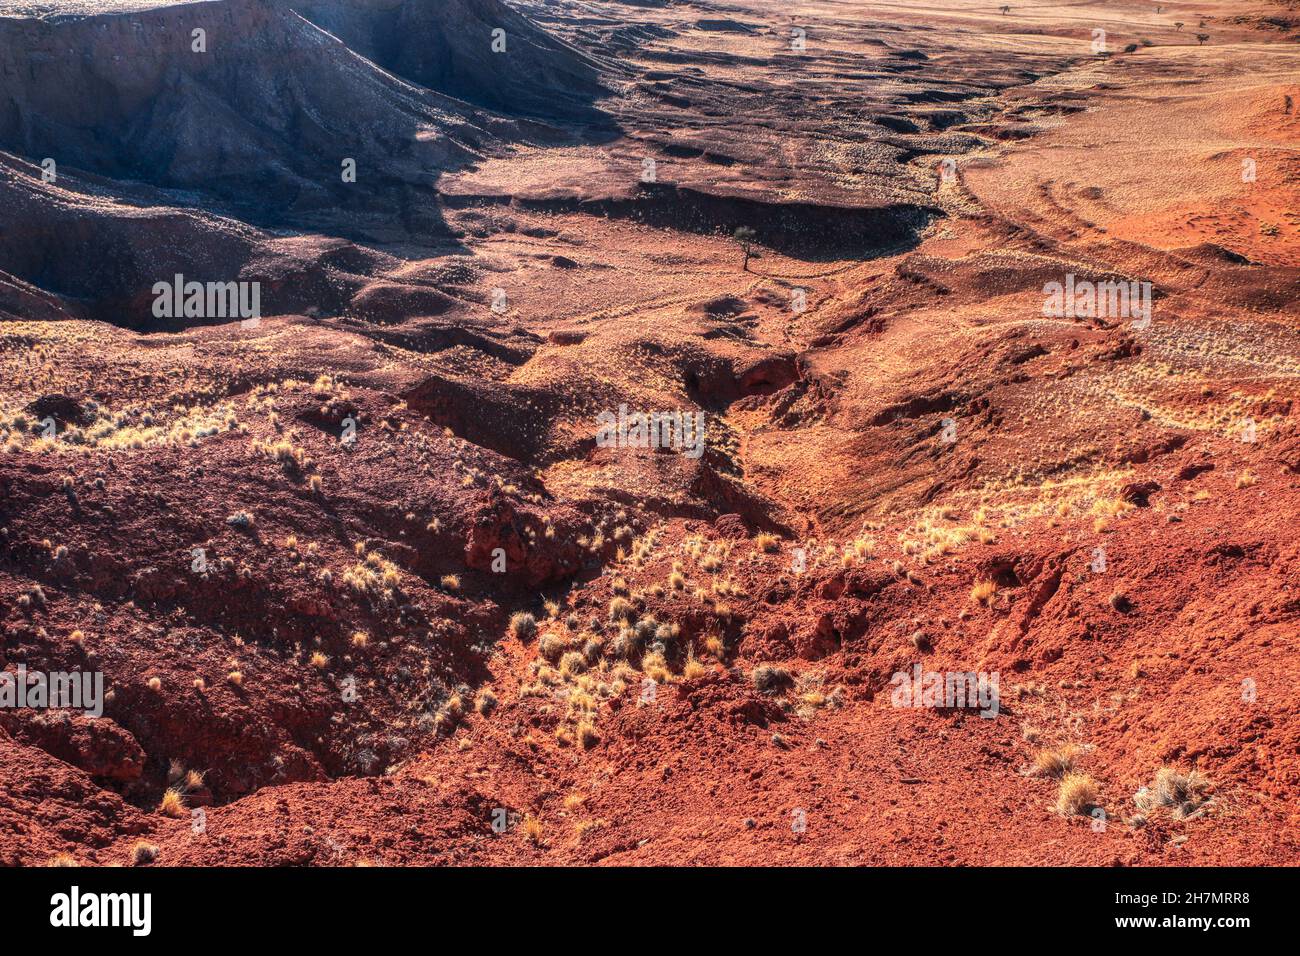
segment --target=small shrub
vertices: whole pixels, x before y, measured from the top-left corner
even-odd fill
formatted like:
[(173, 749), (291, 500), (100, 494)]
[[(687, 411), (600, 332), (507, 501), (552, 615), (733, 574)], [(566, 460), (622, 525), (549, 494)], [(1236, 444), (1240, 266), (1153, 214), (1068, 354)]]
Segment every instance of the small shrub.
[(531, 640), (536, 633), (537, 627), (535, 617), (529, 612), (516, 612), (510, 619), (509, 626), (512, 634), (521, 641)]
[(568, 646), (565, 640), (553, 634), (547, 634), (540, 639), (538, 646), (538, 652), (542, 658), (553, 664), (558, 663)]
[(793, 678), (789, 670), (783, 667), (772, 665), (759, 665), (752, 670), (751, 679), (754, 685), (762, 693), (776, 693), (793, 685)]
[(565, 677), (572, 677), (587, 671), (587, 666), (586, 660), (582, 653), (575, 651), (569, 651), (562, 656), (559, 662), (559, 670)]
[(157, 859), (159, 852), (159, 848), (154, 844), (142, 840), (134, 844), (132, 851), (132, 861), (133, 865), (138, 866), (148, 865)]

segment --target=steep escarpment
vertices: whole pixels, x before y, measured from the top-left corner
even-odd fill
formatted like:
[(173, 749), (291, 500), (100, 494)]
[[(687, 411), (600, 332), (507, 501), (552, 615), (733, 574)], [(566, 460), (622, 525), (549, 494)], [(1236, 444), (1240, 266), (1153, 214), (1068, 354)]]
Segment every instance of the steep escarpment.
[(352, 49), (395, 74), (420, 85), (496, 110), (562, 120), (599, 118), (591, 102), (607, 92), (600, 79), (600, 67), (592, 56), (549, 34), (499, 0), (444, 0), (435, 4), (404, 0), (291, 0), (291, 5), (314, 23), (343, 40)]
[(457, 111), (457, 104), (387, 74), (285, 6), (258, 0), (222, 0), (116, 14), (53, 19), (0, 19), (0, 68), (6, 93), (0, 103), (0, 148), (110, 177), (212, 194), (261, 218), (352, 203), (357, 192), (343, 176), (345, 159), (355, 161), (356, 177), (376, 185), (432, 187), (438, 173), (467, 160), (486, 135)]

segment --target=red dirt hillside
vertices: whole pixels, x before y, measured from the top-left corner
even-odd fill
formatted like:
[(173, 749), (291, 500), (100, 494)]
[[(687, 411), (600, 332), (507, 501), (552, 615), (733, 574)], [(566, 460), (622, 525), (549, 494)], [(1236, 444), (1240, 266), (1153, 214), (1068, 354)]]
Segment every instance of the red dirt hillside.
[[(0, 863), (100, 865), (1294, 865), (1300, 861), (1300, 538), (1300, 52), (1285, 4), (1111, 0), (1019, 6), (947, 0), (928, 5), (472, 0), (430, 6), (406, 0), (218, 0), (197, 4), (0, 4), (0, 62), (15, 78), (0, 138), (0, 668), (104, 675), (104, 716), (0, 706)], [(597, 442), (598, 415), (620, 409), (703, 413), (700, 455)], [(156, 316), (154, 285), (179, 275), (202, 282), (259, 282), (261, 316)], [(996, 714), (965, 706), (899, 706), (897, 674), (996, 674)], [(1051, 314), (1046, 288), (1067, 281), (1148, 290), (1150, 311)], [(193, 27), (206, 27), (210, 55), (187, 51)]]

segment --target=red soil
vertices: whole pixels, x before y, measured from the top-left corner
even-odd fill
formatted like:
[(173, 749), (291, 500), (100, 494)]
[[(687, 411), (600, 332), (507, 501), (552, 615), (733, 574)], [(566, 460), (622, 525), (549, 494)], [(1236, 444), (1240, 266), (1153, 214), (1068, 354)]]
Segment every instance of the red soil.
[[(601, 70), (609, 127), (575, 126), (572, 109), (538, 120), (535, 101), (455, 106), (484, 138), (454, 124), (438, 181), (437, 234), (368, 193), (363, 236), (322, 207), (284, 212), (293, 235), (177, 201), (72, 163), (55, 187), (40, 183), (38, 155), (0, 141), (15, 227), (0, 239), (0, 618), (0, 658), (7, 669), (101, 671), (114, 695), (98, 721), (0, 709), (0, 862), (125, 864), (141, 838), (159, 846), (157, 865), (554, 864), (1276, 865), (1300, 863), (1300, 733), (1295, 688), (1300, 680), (1300, 422), (1298, 46), (1287, 32), (1224, 16), (1271, 15), (1275, 6), (1112, 1), (996, 10), (976, 4), (624, 4), (516, 4), (580, 55), (555, 74)], [(193, 248), (282, 296), (255, 330), (231, 322), (151, 330), (140, 282)], [(701, 458), (594, 446), (595, 414), (619, 407), (706, 410), (709, 441)], [(1043, 284), (1065, 277), (1151, 281), (1157, 296), (1149, 329), (1120, 318), (1045, 318)], [(891, 706), (892, 675), (923, 670), (998, 673), (999, 713)], [(1058, 809), (1058, 781), (1031, 771), (1040, 753), (1066, 747), (1097, 790), (1081, 813)], [(1186, 812), (1134, 802), (1163, 766), (1209, 781)], [(759, 232), (748, 271), (729, 232), (739, 223)], [(158, 810), (168, 785), (187, 790), (179, 817)], [(789, 51), (788, 16), (807, 27), (808, 51)], [(757, 687), (761, 666), (784, 667), (792, 683)], [(1110, 58), (1090, 54), (1092, 25), (1109, 31)], [(82, 246), (45, 222), (85, 222)], [(59, 423), (53, 442), (30, 432), (47, 414)], [(639, 182), (645, 157), (657, 159), (658, 184)], [(535, 634), (510, 626), (518, 612), (535, 616)], [(624, 634), (612, 612), (644, 623)]]

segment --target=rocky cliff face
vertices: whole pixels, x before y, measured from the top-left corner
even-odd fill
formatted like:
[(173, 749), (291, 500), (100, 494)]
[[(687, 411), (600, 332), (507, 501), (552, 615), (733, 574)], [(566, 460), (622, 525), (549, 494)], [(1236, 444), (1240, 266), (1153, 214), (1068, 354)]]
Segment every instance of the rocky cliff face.
[(390, 71), (410, 81), (469, 102), (510, 113), (549, 118), (596, 117), (591, 102), (605, 92), (593, 57), (555, 38), (498, 0), (445, 0), (436, 4), (407, 0), (288, 0), (295, 10), (345, 42), (352, 49)]
[(345, 157), (357, 160), (359, 177), (431, 185), (437, 173), (470, 157), (469, 143), (481, 137), (444, 97), (396, 80), (287, 7), (258, 0), (222, 0), (116, 14), (45, 20), (0, 20), (0, 71), (6, 93), (0, 103), (0, 147), (37, 160), (44, 157), (102, 175), (176, 188), (205, 190), (234, 202), (278, 209), (309, 208), (347, 201), (340, 167)]
[[(119, 5), (95, 14), (76, 4), (58, 6), (37, 17), (33, 8), (2, 8), (14, 16), (0, 19), (0, 148), (38, 162), (43, 159), (112, 178), (212, 194), (264, 221), (321, 209), (358, 209), (386, 189), (432, 188), (441, 172), (457, 168), (494, 144), (519, 134), (507, 121), (472, 108), (467, 103), (530, 116), (569, 119), (586, 112), (601, 90), (594, 63), (496, 0), (456, 0), (435, 5), (371, 0), (216, 0), (168, 6)], [(343, 163), (353, 159), (361, 191), (344, 180)], [(503, 31), (504, 52), (493, 52), (494, 29)]]

